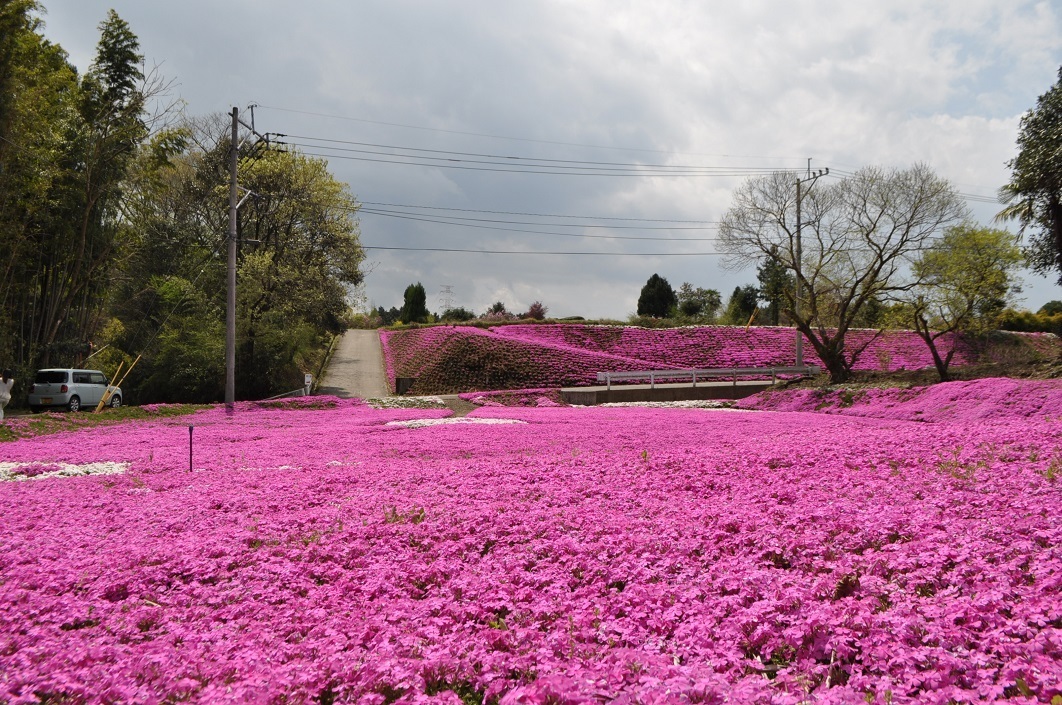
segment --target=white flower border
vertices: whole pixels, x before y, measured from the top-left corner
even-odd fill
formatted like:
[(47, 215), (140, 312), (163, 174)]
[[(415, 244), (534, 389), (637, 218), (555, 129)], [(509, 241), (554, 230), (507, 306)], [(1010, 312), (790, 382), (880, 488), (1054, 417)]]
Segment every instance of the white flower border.
[[(16, 481), (49, 479), (54, 478), (122, 474), (127, 471), (130, 463), (109, 461), (92, 463), (76, 464), (61, 462), (39, 461), (29, 462), (0, 462), (0, 481)], [(27, 476), (16, 473), (19, 468), (34, 465), (43, 465), (56, 466), (60, 469), (32, 476)]]
[(425, 419), (418, 419), (386, 422), (385, 426), (412, 428), (419, 428), (442, 425), (493, 424), (525, 424), (526, 422), (514, 419), (494, 418), (456, 417), (449, 417), (445, 418)]

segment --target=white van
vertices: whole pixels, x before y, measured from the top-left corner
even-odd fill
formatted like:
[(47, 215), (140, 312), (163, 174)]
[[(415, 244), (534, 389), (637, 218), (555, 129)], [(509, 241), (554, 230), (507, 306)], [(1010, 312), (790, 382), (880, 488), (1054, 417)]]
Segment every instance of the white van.
[(101, 401), (108, 389), (113, 390), (107, 404), (114, 409), (122, 405), (122, 393), (119, 387), (109, 387), (106, 376), (99, 370), (65, 369), (43, 369), (37, 371), (33, 382), (29, 388), (28, 404), (32, 412), (37, 413), (48, 408), (64, 408), (75, 412), (83, 408), (94, 408)]

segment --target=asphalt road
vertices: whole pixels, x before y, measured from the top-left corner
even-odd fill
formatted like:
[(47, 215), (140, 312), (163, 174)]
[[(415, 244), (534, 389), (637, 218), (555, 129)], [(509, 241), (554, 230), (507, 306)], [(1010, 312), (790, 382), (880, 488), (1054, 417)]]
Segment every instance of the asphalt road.
[(347, 331), (340, 340), (316, 393), (334, 395), (340, 397), (380, 398), (390, 396), (378, 331), (374, 330), (352, 330)]

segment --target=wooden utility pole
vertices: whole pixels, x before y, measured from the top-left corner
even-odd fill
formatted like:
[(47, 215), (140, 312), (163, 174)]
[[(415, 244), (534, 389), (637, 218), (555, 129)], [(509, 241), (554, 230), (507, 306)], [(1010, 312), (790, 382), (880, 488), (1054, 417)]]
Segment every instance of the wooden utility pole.
[(236, 327), (236, 287), (238, 194), (237, 171), (239, 146), (238, 129), (239, 125), (238, 108), (233, 107), (232, 112), (230, 151), (229, 219), (227, 250), (227, 278), (225, 376), (225, 404), (230, 407), (235, 403), (235, 349)]
[[(802, 282), (802, 245), (801, 232), (802, 228), (801, 211), (801, 188), (803, 183), (813, 184), (819, 178), (829, 174), (828, 167), (813, 174), (810, 173), (810, 159), (809, 161), (809, 173), (807, 177), (796, 181), (796, 232), (795, 255), (795, 289), (794, 312), (798, 320), (801, 314)], [(798, 328), (796, 332), (796, 355), (795, 366), (804, 367), (803, 354), (803, 334)]]

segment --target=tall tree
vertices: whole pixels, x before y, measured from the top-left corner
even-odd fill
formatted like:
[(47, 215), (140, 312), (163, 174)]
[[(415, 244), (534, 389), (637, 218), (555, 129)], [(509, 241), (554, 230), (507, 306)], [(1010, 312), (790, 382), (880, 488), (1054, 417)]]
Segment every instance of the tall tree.
[(795, 287), (794, 278), (780, 260), (775, 247), (770, 254), (766, 255), (757, 270), (757, 277), (759, 284), (759, 295), (767, 304), (767, 314), (770, 325), (777, 326), (780, 321), (780, 315), (787, 302), (791, 305), (795, 294)]
[(901, 310), (928, 347), (941, 381), (948, 380), (949, 367), (959, 342), (955, 334), (979, 334), (994, 327), (999, 315), (1018, 290), (1014, 280), (1015, 271), (1023, 259), (1014, 235), (1004, 230), (982, 228), (966, 224), (948, 229), (940, 240), (916, 256), (912, 269), (919, 283), (903, 296)]
[[(229, 137), (227, 120), (216, 116), (187, 122), (181, 128), (159, 133), (139, 152), (125, 196), (127, 219), (137, 238), (123, 275), (114, 310), (127, 325), (119, 344), (128, 351), (146, 354), (135, 383), (143, 383), (142, 398), (170, 401), (222, 396), (223, 375), (197, 375), (194, 368), (203, 368), (202, 349), (221, 350), (224, 335), (225, 255)], [(347, 288), (360, 283), (362, 258), (356, 213), (359, 206), (345, 185), (334, 179), (323, 162), (300, 154), (255, 148), (248, 140), (240, 146), (239, 183), (256, 195), (240, 208), (238, 225), (237, 316), (237, 397), (257, 398), (301, 387), (303, 372), (315, 371), (330, 337), (348, 326)], [(191, 370), (167, 384), (172, 369)], [(218, 371), (221, 357), (206, 368)]]
[(44, 323), (40, 283), (50, 265), (56, 239), (60, 238), (69, 223), (61, 209), (67, 202), (62, 183), (69, 180), (77, 162), (66, 157), (71, 149), (68, 138), (69, 127), (79, 123), (79, 88), (76, 70), (68, 63), (64, 50), (41, 37), (38, 3), (22, 0), (0, 2), (0, 356), (25, 368), (35, 367)]
[(43, 363), (48, 364), (52, 347), (61, 336), (77, 341), (86, 338), (92, 328), (91, 310), (94, 300), (103, 301), (107, 291), (107, 269), (119, 254), (127, 231), (119, 221), (121, 188), (129, 164), (147, 133), (144, 115), (146, 96), (139, 86), (144, 77), (138, 40), (124, 21), (112, 9), (100, 26), (100, 38), (95, 59), (81, 83), (80, 122), (69, 135), (72, 179), (65, 185), (69, 228), (52, 253), (51, 266), (46, 272), (42, 292), (45, 316), (42, 327)]
[(637, 306), (637, 315), (642, 316), (648, 316), (660, 318), (668, 317), (677, 304), (677, 298), (673, 289), (667, 280), (654, 272), (647, 281), (641, 290)]
[(722, 304), (720, 294), (717, 290), (694, 287), (690, 282), (683, 282), (676, 293), (677, 307), (678, 311), (682, 316), (699, 321), (712, 321)]
[(758, 307), (758, 300), (759, 290), (754, 285), (736, 286), (728, 300), (724, 318), (726, 323), (733, 325), (747, 325), (752, 319)]
[(1062, 285), (1062, 67), (1058, 72), (1059, 80), (1047, 92), (1038, 98), (1036, 107), (1025, 114), (1020, 123), (1018, 139), (1018, 156), (1007, 163), (1012, 172), (1010, 182), (1000, 190), (1001, 200), (1008, 204), (997, 216), (1000, 220), (1018, 220), (1023, 232), (1031, 228), (1033, 232), (1026, 253), (1033, 269), (1042, 273), (1055, 272)]
[(401, 311), (400, 318), (404, 323), (425, 323), (428, 319), (428, 311), (426, 307), (426, 292), (421, 282), (415, 284), (411, 284), (405, 289), (404, 296), (404, 303)]
[(816, 351), (835, 383), (850, 379), (852, 366), (874, 336), (852, 349), (846, 348), (846, 335), (869, 302), (912, 287), (914, 283), (906, 274), (908, 261), (946, 227), (966, 220), (967, 206), (950, 185), (923, 165), (901, 170), (865, 168), (831, 186), (821, 182), (802, 197), (802, 258), (797, 259), (796, 173), (780, 173), (750, 180), (738, 189), (720, 227), (721, 249), (729, 255), (727, 265), (740, 267), (759, 262), (765, 256), (774, 257), (799, 280), (803, 292), (799, 314), (795, 302), (787, 302), (783, 310)]

